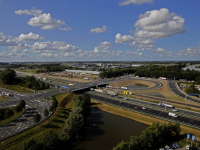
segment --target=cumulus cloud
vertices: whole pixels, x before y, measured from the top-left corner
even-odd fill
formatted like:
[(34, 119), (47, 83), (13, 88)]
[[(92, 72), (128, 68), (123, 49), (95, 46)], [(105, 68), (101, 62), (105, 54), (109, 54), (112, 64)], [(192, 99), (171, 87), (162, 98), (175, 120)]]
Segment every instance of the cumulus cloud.
[(29, 45), (25, 43), (26, 44), (20, 43), (17, 45), (13, 46), (9, 46), (9, 49), (12, 49), (13, 52), (17, 52), (19, 50), (29, 48), (32, 46), (30, 45)]
[(41, 52), (45, 50), (61, 51), (67, 51), (69, 52), (80, 51), (80, 49), (78, 47), (68, 44), (64, 42), (56, 41), (52, 42), (48, 41), (46, 42), (36, 42), (32, 45), (31, 49), (38, 52)]
[(3, 34), (5, 33), (0, 32), (0, 46), (12, 46), (17, 45), (16, 41), (13, 39), (5, 38), (7, 37)]
[(102, 26), (102, 28), (98, 28), (90, 29), (90, 33), (97, 33), (106, 32), (107, 30), (107, 26)]
[(59, 27), (58, 29), (62, 31), (69, 31), (73, 29), (71, 27), (67, 27), (63, 28)]
[(58, 54), (47, 53), (43, 53), (39, 56), (46, 57), (58, 57)]
[(115, 43), (121, 43), (130, 42), (134, 41), (135, 38), (133, 36), (129, 35), (123, 35), (122, 37), (122, 34), (118, 33), (115, 38)]
[(60, 20), (58, 20), (51, 18), (51, 14), (49, 13), (43, 13), (45, 14), (41, 14), (37, 16), (34, 16), (36, 17), (30, 19), (28, 22), (29, 25), (32, 26), (42, 26), (42, 28), (40, 29), (47, 30), (52, 29), (62, 25), (65, 25), (65, 22)]
[(120, 6), (132, 4), (135, 5), (139, 5), (145, 3), (153, 4), (154, 0), (122, 0), (122, 2), (118, 4), (120, 5)]
[(43, 13), (43, 11), (35, 8), (34, 6), (31, 10), (26, 10), (28, 9), (24, 10), (21, 10), (15, 11), (15, 14), (20, 15), (26, 14), (27, 15), (32, 15), (37, 16)]
[(67, 52), (63, 55), (66, 57), (74, 57), (75, 55), (76, 54), (69, 52)]
[(154, 51), (156, 52), (165, 52), (165, 49), (161, 48), (156, 48), (158, 49)]
[(140, 48), (152, 48), (154, 46), (155, 42), (150, 39), (136, 38), (138, 39), (134, 39), (136, 40), (131, 43), (130, 44), (130, 45), (134, 45), (139, 47)]
[(136, 27), (135, 34), (136, 37), (150, 38), (157, 39), (163, 38), (170, 37), (176, 34), (184, 34), (182, 33), (186, 32), (186, 28), (184, 24), (185, 23), (185, 19), (178, 15), (174, 13), (170, 13), (168, 9), (164, 8), (159, 9), (161, 10), (156, 10), (148, 11), (145, 13), (140, 15), (139, 18), (135, 24), (134, 27)]
[(109, 53), (110, 46), (112, 45), (110, 42), (106, 41), (101, 43), (100, 42), (99, 46), (94, 48), (94, 53)]
[(16, 41), (21, 42), (34, 41), (41, 40), (45, 38), (39, 35), (40, 34), (35, 34), (31, 32), (28, 34), (20, 34), (20, 36), (16, 38), (15, 37)]

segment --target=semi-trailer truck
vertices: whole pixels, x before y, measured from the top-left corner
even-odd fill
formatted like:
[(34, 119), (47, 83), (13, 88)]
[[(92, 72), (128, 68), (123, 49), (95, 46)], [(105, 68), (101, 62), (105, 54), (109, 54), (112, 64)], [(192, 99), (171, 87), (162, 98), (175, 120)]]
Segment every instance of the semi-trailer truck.
[(126, 89), (127, 90), (129, 88), (125, 87), (121, 87), (121, 89)]
[(161, 102), (159, 102), (158, 105), (160, 106), (164, 106), (168, 107), (173, 108), (173, 105), (166, 104)]
[(168, 115), (174, 117), (179, 117), (174, 113), (169, 112)]

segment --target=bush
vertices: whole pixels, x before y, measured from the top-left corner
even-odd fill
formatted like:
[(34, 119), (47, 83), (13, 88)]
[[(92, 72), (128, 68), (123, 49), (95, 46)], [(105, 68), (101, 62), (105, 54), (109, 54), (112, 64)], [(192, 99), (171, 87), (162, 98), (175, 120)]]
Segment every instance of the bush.
[(49, 114), (49, 111), (46, 109), (43, 110), (43, 114), (46, 118)]
[(15, 112), (17, 113), (21, 112), (23, 108), (19, 105), (17, 105), (14, 109)]
[(10, 117), (15, 114), (14, 113), (12, 110), (8, 109), (5, 111), (5, 116), (3, 117), (8, 118)]
[(52, 106), (50, 106), (49, 110), (51, 113), (54, 109), (54, 107)]

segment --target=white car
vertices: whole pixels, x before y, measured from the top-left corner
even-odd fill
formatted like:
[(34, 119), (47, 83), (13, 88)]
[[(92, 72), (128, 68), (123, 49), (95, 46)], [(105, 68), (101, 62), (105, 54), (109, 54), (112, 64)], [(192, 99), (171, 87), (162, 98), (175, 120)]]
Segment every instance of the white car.
[(172, 111), (177, 112), (177, 109), (173, 108), (175, 109), (172, 109)]
[(187, 144), (186, 149), (190, 149), (190, 145), (188, 145)]
[(128, 100), (128, 98), (124, 98), (124, 100)]
[(143, 110), (146, 110), (146, 107), (142, 107)]

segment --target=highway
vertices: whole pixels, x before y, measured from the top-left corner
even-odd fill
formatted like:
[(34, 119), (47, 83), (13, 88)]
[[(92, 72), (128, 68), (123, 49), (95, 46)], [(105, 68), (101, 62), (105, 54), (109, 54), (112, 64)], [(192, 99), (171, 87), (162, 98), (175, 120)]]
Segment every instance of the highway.
[(187, 100), (192, 101), (198, 103), (200, 103), (200, 100), (193, 98), (184, 93), (179, 89), (178, 88), (176, 85), (177, 84), (176, 81), (168, 81), (168, 84), (171, 91), (178, 96)]
[[(189, 126), (200, 129), (200, 120), (196, 118), (191, 118), (181, 115), (180, 114), (177, 118), (168, 115), (168, 110), (167, 112), (163, 111), (160, 111), (156, 109), (150, 107), (144, 106), (147, 108), (146, 110), (142, 109), (142, 105), (137, 104), (133, 104), (126, 102), (123, 100), (120, 101), (105, 97), (97, 95), (93, 93), (90, 93), (92, 99), (97, 100), (101, 102), (102, 102), (115, 106), (126, 109), (139, 113), (158, 118), (174, 122), (179, 122), (181, 124)], [(135, 107), (138, 107), (138, 109), (135, 109)]]

